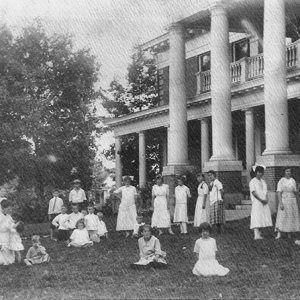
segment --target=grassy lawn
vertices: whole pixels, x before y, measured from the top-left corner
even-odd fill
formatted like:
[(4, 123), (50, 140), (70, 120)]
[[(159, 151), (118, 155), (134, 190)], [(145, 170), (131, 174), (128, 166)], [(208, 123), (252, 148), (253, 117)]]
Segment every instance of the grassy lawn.
[[(279, 241), (275, 240), (273, 230), (268, 230), (265, 235), (267, 239), (260, 241), (252, 241), (252, 233), (249, 229), (249, 219), (227, 223), (226, 234), (215, 236), (219, 250), (218, 259), (221, 264), (230, 269), (230, 273), (225, 277), (216, 277), (210, 278), (196, 277), (191, 273), (195, 260), (192, 252), (195, 241), (200, 235), (191, 228), (192, 233), (187, 236), (171, 236), (165, 235), (160, 238), (162, 249), (167, 252), (168, 261), (170, 265), (168, 270), (146, 270), (138, 271), (129, 269), (129, 264), (138, 260), (137, 241), (132, 239), (127, 240), (114, 231), (115, 220), (107, 220), (108, 227), (111, 231), (109, 240), (105, 240), (89, 249), (71, 249), (62, 244), (56, 243), (45, 237), (41, 240), (51, 257), (51, 262), (47, 265), (39, 265), (29, 268), (22, 265), (0, 266), (0, 299), (102, 299), (113, 298), (130, 299), (134, 298), (149, 299), (218, 299), (221, 293), (224, 299), (283, 299), (300, 298), (300, 247), (285, 239)], [(47, 233), (47, 226), (43, 225), (27, 226), (25, 235), (36, 233), (43, 234)], [(30, 239), (25, 239), (24, 244), (27, 251), (30, 244)], [(191, 251), (185, 255), (182, 250), (185, 245)], [(179, 228), (174, 228), (177, 233)]]

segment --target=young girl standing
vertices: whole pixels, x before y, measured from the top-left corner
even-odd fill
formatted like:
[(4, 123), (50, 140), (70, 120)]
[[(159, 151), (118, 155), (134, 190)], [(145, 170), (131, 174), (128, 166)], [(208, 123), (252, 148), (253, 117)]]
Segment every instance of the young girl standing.
[(189, 198), (190, 200), (191, 196), (190, 191), (188, 187), (184, 185), (183, 177), (178, 180), (178, 185), (175, 189), (175, 201), (174, 222), (176, 223), (180, 223), (180, 230), (182, 234), (187, 234), (187, 224), (188, 220), (187, 209), (187, 203)]
[(24, 248), (20, 234), (24, 229), (24, 223), (20, 221), (15, 224), (14, 225), (10, 235), (10, 247), (9, 245), (10, 250), (14, 251), (15, 255), (15, 258), (16, 262), (21, 263), (22, 257), (21, 252), (22, 250), (23, 252)]
[(207, 201), (209, 190), (208, 186), (205, 181), (204, 179), (204, 175), (202, 174), (198, 174), (197, 177), (197, 181), (199, 182), (198, 191), (198, 196), (195, 210), (194, 221), (194, 227), (199, 227), (201, 223), (208, 222), (209, 220), (208, 209), (206, 208), (210, 206), (208, 204), (207, 206)]
[(169, 209), (169, 187), (168, 185), (163, 183), (163, 179), (159, 174), (156, 178), (156, 183), (157, 184), (152, 187), (152, 199), (151, 208), (153, 212), (151, 223), (152, 228), (153, 227), (157, 227), (159, 231), (159, 235), (163, 234), (162, 228), (167, 228), (169, 233), (169, 234), (173, 235), (174, 233), (172, 231), (171, 227), (171, 223)]
[(200, 276), (224, 276), (229, 273), (229, 269), (224, 267), (218, 263), (215, 257), (217, 249), (216, 243), (215, 239), (211, 238), (210, 235), (211, 227), (209, 223), (202, 223), (199, 228), (201, 233), (201, 238), (197, 240), (195, 244), (194, 251), (197, 255), (198, 260), (193, 269), (193, 274)]
[(130, 232), (133, 231), (136, 218), (137, 214), (136, 207), (137, 191), (135, 187), (131, 185), (131, 180), (129, 176), (127, 176), (124, 180), (125, 185), (121, 187), (113, 192), (114, 194), (121, 195), (121, 201), (118, 214), (116, 230), (119, 231), (125, 231), (126, 233), (126, 238), (130, 236)]
[(264, 166), (255, 166), (251, 169), (253, 169), (255, 177), (250, 181), (249, 186), (252, 203), (251, 213), (250, 228), (254, 230), (254, 240), (262, 239), (261, 232), (261, 228), (268, 227), (272, 226), (271, 212), (268, 204), (267, 191), (267, 187), (266, 182), (262, 179), (264, 172)]
[(160, 243), (158, 239), (152, 235), (152, 230), (150, 225), (144, 225), (142, 232), (143, 237), (141, 237), (138, 241), (140, 256), (140, 260), (136, 263), (132, 264), (131, 267), (135, 269), (152, 267), (157, 268), (166, 268), (167, 264), (165, 260), (166, 253), (163, 251), (161, 249)]

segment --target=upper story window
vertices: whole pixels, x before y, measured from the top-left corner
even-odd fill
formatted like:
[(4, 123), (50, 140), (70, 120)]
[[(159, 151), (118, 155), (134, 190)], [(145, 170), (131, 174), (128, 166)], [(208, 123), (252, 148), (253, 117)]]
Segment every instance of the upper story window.
[(232, 43), (232, 61), (234, 62), (239, 60), (245, 57), (249, 57), (250, 52), (249, 39), (245, 39)]
[(210, 70), (211, 66), (211, 58), (210, 51), (199, 55), (198, 62), (198, 71), (200, 72), (204, 72)]

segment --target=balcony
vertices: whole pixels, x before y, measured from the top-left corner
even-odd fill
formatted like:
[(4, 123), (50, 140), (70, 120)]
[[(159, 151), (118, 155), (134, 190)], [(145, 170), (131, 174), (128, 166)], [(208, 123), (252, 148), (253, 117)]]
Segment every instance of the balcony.
[[(230, 69), (231, 79), (232, 85), (236, 85), (262, 77), (264, 73), (264, 59), (263, 54), (258, 54), (258, 55), (241, 59), (241, 60), (234, 62), (230, 64)], [(286, 53), (286, 65), (288, 70), (296, 68), (300, 68), (300, 40), (297, 41), (287, 46)], [(211, 71), (210, 71), (200, 72), (196, 73), (197, 83), (197, 95), (206, 93), (211, 91)]]

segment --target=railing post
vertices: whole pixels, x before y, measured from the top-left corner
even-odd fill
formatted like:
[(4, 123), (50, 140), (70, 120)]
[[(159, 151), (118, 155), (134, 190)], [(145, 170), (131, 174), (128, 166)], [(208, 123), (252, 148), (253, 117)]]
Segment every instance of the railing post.
[(298, 41), (295, 46), (296, 46), (296, 67), (299, 68), (300, 68), (300, 44)]
[(240, 82), (243, 83), (247, 81), (248, 79), (248, 60), (247, 58), (243, 58), (240, 63), (241, 69)]
[(197, 87), (196, 91), (196, 95), (199, 95), (201, 92), (201, 76), (200, 72), (198, 72), (195, 74), (196, 78)]

